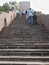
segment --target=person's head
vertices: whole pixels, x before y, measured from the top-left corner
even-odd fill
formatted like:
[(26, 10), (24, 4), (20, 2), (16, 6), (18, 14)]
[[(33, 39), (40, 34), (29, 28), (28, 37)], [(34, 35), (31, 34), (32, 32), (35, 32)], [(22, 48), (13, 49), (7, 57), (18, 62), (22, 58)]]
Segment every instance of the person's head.
[(31, 8), (28, 9), (31, 10)]

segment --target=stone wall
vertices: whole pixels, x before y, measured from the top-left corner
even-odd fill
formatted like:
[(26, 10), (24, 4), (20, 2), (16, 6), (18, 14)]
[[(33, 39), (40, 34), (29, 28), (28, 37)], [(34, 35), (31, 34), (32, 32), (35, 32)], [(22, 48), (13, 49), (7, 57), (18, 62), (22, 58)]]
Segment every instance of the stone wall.
[(4, 27), (4, 19), (0, 18), (0, 30), (1, 32)]
[(28, 10), (30, 7), (30, 1), (22, 1), (24, 2), (19, 2), (19, 8), (23, 10)]
[(5, 26), (9, 26), (9, 25), (16, 16), (16, 11), (10, 11), (8, 12), (2, 12), (0, 15), (0, 32)]
[(49, 29), (49, 15), (45, 15), (41, 13), (36, 13), (37, 15), (37, 21), (41, 26), (43, 24), (47, 29), (48, 31)]

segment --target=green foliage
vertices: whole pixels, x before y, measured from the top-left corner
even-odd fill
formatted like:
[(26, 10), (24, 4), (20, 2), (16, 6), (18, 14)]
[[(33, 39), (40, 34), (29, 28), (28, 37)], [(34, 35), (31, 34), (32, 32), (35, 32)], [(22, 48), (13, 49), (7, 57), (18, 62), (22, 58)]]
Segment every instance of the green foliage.
[(2, 6), (0, 6), (0, 12), (5, 11), (5, 8)]
[(7, 3), (3, 4), (3, 6), (0, 6), (0, 12), (4, 11), (7, 12), (10, 10), (14, 10), (15, 9), (13, 8), (18, 9), (17, 2), (13, 1), (14, 2), (9, 2), (9, 4)]
[(4, 3), (6, 4), (3, 4), (3, 6), (0, 6), (0, 12), (4, 11), (7, 12), (10, 10), (9, 4), (8, 3)]
[(6, 11), (10, 10), (9, 4), (8, 3), (4, 3), (6, 4), (3, 4), (3, 7), (5, 10)]
[(18, 5), (16, 1), (13, 1), (8, 3), (14, 6), (13, 7), (17, 10), (18, 9)]
[(18, 3), (14, 1), (13, 2), (9, 2), (9, 4), (14, 5), (16, 5)]

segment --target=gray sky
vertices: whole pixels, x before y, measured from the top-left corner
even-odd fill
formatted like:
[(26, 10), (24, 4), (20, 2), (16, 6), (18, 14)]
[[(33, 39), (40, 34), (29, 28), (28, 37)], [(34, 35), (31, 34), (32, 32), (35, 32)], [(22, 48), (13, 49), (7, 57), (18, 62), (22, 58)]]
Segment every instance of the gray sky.
[(46, 14), (49, 14), (49, 0), (0, 0), (0, 5), (1, 5), (6, 2), (13, 1), (19, 2), (20, 1), (30, 1), (31, 3), (31, 8), (32, 8), (37, 11), (41, 11)]

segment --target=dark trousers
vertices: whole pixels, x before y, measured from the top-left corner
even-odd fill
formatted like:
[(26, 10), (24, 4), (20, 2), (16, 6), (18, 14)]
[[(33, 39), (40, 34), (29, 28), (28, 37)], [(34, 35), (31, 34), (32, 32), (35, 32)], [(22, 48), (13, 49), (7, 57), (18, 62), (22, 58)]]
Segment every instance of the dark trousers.
[(33, 24), (33, 16), (29, 16), (28, 19), (28, 24), (32, 26)]

